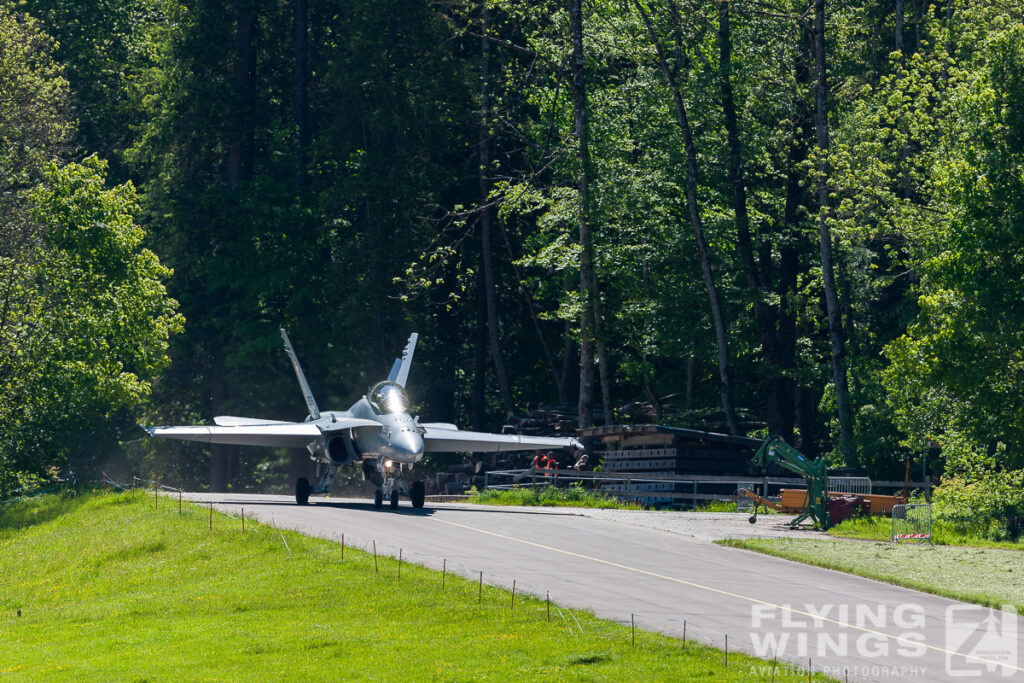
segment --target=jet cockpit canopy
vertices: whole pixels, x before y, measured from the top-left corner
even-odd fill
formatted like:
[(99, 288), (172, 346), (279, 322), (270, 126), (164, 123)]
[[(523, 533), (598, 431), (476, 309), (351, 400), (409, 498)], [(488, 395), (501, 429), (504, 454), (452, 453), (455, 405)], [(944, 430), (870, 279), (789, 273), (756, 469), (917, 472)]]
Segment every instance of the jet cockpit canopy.
[(403, 387), (392, 381), (382, 381), (374, 385), (370, 390), (368, 397), (370, 402), (378, 412), (385, 414), (392, 414), (409, 412), (410, 402), (408, 396)]

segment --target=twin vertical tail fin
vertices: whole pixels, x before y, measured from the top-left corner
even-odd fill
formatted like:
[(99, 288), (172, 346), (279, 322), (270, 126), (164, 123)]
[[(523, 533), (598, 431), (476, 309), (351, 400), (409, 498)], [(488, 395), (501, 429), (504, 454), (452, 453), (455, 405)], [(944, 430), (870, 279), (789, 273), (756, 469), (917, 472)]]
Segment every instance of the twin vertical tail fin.
[(310, 418), (314, 420), (319, 419), (321, 415), (318, 407), (307, 382), (302, 369), (285, 330), (282, 328), (280, 330), (286, 351), (290, 359), (303, 394), (309, 413)]
[[(311, 419), (315, 420), (320, 418), (321, 414), (309, 386), (297, 357), (293, 349), (286, 331), (282, 328), (280, 332), (283, 340), (285, 349), (290, 359), (305, 400)], [(407, 381), (413, 358), (418, 337), (418, 333), (412, 333), (402, 353), (401, 358), (395, 360), (387, 379), (404, 387)]]
[(404, 387), (406, 384), (411, 366), (418, 337), (418, 333), (412, 333), (402, 353), (402, 357), (395, 360), (388, 377), (388, 381), (394, 382)]

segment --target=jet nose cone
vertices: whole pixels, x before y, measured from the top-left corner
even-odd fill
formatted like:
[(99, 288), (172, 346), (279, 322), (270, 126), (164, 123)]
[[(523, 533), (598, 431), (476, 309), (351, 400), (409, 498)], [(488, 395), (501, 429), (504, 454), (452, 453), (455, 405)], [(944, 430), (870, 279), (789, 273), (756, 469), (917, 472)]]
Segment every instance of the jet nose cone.
[(421, 435), (413, 431), (402, 431), (393, 437), (390, 445), (393, 450), (395, 458), (400, 461), (410, 463), (419, 461), (423, 454), (424, 447)]

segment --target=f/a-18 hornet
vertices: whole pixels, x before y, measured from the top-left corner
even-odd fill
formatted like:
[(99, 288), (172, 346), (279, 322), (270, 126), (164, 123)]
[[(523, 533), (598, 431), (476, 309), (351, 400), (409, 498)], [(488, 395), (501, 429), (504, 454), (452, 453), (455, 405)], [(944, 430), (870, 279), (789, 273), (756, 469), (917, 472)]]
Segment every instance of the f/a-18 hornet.
[(365, 478), (376, 485), (375, 506), (381, 508), (386, 498), (393, 509), (398, 507), (400, 494), (408, 496), (415, 508), (423, 507), (425, 494), (423, 481), (406, 482), (404, 474), (423, 458), (426, 452), (485, 452), (490, 453), (536, 449), (583, 449), (582, 444), (574, 438), (542, 437), (462, 431), (456, 425), (447, 423), (421, 423), (409, 414), (410, 402), (405, 389), (418, 336), (413, 332), (400, 358), (396, 359), (386, 380), (374, 384), (369, 391), (346, 411), (320, 412), (286, 332), (282, 329), (281, 334), (310, 414), (303, 423), (228, 416), (214, 417), (215, 426), (170, 426), (145, 428), (150, 436), (208, 443), (274, 447), (306, 448), (317, 465), (318, 479), (312, 486), (306, 478), (298, 478), (295, 490), (296, 503), (306, 505), (311, 494), (329, 493), (338, 468), (360, 461)]

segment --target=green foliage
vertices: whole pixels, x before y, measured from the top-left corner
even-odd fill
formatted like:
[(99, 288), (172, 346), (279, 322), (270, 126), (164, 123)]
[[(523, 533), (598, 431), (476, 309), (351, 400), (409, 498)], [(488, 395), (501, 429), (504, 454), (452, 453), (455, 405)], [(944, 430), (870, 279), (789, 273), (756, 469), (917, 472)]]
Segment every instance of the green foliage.
[(923, 239), (925, 249), (917, 261), (922, 277), (918, 287), (920, 315), (904, 334), (885, 348), (890, 364), (882, 373), (895, 420), (907, 436), (906, 442), (918, 447), (928, 439), (949, 443), (954, 456), (960, 440), (968, 440), (976, 451), (998, 442), (1007, 444), (1000, 458), (1010, 467), (1024, 466), (1024, 389), (1018, 350), (1024, 342), (1024, 321), (1019, 303), (1024, 294), (1024, 269), (1020, 257), (1024, 241), (1024, 153), (1020, 144), (1024, 123), (1017, 109), (1024, 94), (1024, 78), (1018, 66), (1024, 55), (1024, 27), (994, 30), (979, 47), (968, 70), (952, 72), (946, 95), (949, 103), (938, 152), (929, 170), (934, 206), (942, 212)]
[(77, 119), (76, 146), (110, 161), (113, 167), (110, 176), (118, 183), (125, 179), (124, 152), (131, 144), (139, 127), (144, 106), (142, 100), (146, 93), (143, 86), (150, 77), (167, 31), (173, 30), (167, 11), (175, 4), (166, 0), (84, 0), (23, 0), (17, 4), (56, 42), (52, 55), (63, 67), (63, 75), (70, 87), (69, 109), (73, 118)]
[(642, 509), (638, 504), (625, 502), (601, 490), (587, 489), (575, 484), (564, 488), (554, 486), (534, 487), (527, 488), (470, 490), (469, 502), (490, 505), (502, 505), (576, 507), (607, 509)]
[(1024, 530), (1024, 469), (1008, 470), (1004, 468), (1006, 460), (1005, 447), (1000, 443), (990, 452), (959, 439), (946, 444), (946, 475), (934, 494), (935, 523), (956, 533), (998, 541), (1007, 540), (1016, 541)]
[[(1001, 540), (992, 540), (980, 534), (976, 527), (959, 527), (944, 515), (937, 501), (933, 501), (932, 540), (933, 545), (966, 546), (976, 548), (997, 548), (1015, 550), (1024, 550), (1024, 543)], [(882, 516), (865, 516), (846, 520), (828, 530), (829, 535), (842, 538), (883, 541), (890, 541), (892, 532), (892, 519)]]
[(170, 273), (151, 251), (141, 246), (144, 233), (133, 218), (138, 209), (135, 189), (129, 184), (106, 189), (104, 182), (105, 163), (91, 157), (80, 164), (50, 165), (27, 200), (42, 238), (8, 273), (8, 314), (0, 331), (7, 362), (0, 380), (0, 441), (9, 473), (39, 471), (45, 466), (70, 462), (79, 467), (106, 456), (149, 393), (151, 380), (166, 367), (168, 339), (182, 326), (174, 301), (168, 298), (163, 283)]
[[(275, 330), (289, 326), (322, 406), (343, 407), (381, 373), (411, 330), (422, 333), (413, 397), (430, 419), (460, 421), (478, 408), (491, 429), (502, 423), (477, 303), (481, 269), (479, 220), (490, 207), (498, 329), (516, 408), (574, 400), (579, 311), (578, 142), (574, 133), (568, 12), (561, 3), (506, 0), (484, 3), (440, 4), (327, 0), (307, 8), (308, 54), (296, 54), (294, 4), (269, 2), (24, 0), (0, 12), (0, 312), (0, 379), (14, 405), (0, 409), (16, 459), (66, 451), (52, 439), (113, 446), (117, 428), (98, 438), (44, 436), (86, 414), (123, 426), (157, 374), (152, 422), (201, 422), (220, 412), (302, 419), (302, 408)], [(809, 39), (800, 2), (780, 0), (771, 12), (748, 0), (725, 4), (648, 2), (650, 31), (633, 4), (599, 1), (583, 5), (592, 232), (614, 402), (658, 421), (722, 430), (718, 357), (684, 194), (689, 172), (672, 92), (658, 61), (660, 46), (679, 82), (696, 149), (697, 194), (727, 328), (733, 390), (747, 430), (791, 433), (801, 450), (890, 479), (906, 456), (932, 442), (1007, 445), (997, 456), (1009, 472), (1024, 465), (1023, 313), (1024, 285), (1024, 78), (1021, 16), (1003, 3), (830, 3), (826, 34), (831, 144), (828, 179), (817, 177)], [(853, 462), (839, 462), (814, 190), (825, 179), (833, 196), (832, 223), (857, 445)], [(136, 465), (190, 481), (206, 481), (208, 449), (151, 444), (132, 448)], [(743, 258), (722, 91), (727, 76), (733, 92), (753, 267)], [(266, 451), (249, 457), (222, 451), (216, 457), (242, 463), (238, 486), (282, 479), (290, 456)], [(159, 285), (128, 285), (131, 278), (165, 283), (190, 323), (179, 336)], [(106, 172), (62, 170), (66, 161), (93, 154), (111, 161)], [(719, 10), (727, 6), (731, 23), (728, 64), (720, 64)], [(140, 238), (175, 272), (169, 276), (141, 247)], [(36, 328), (66, 339), (48, 350)], [(903, 36), (896, 36), (896, 6), (904, 8)], [(52, 421), (55, 395), (70, 408)], [(34, 194), (52, 162), (59, 173)], [(143, 315), (159, 321), (150, 343)], [(99, 190), (97, 172), (121, 189)], [(480, 141), (490, 154), (481, 170)]]

